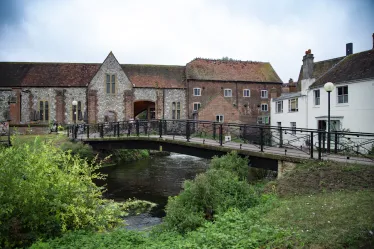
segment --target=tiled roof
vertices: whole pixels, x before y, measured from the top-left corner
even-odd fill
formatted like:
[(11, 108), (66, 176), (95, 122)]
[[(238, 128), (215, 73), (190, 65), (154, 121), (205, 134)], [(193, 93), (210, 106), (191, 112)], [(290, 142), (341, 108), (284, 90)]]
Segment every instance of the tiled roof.
[(187, 79), (203, 80), (224, 81), (239, 81), (262, 82), (283, 83), (279, 77), (269, 62), (264, 62), (237, 61), (227, 60), (221, 60), (199, 59), (195, 59), (187, 64), (186, 69)]
[(185, 88), (185, 66), (154, 65), (147, 65), (125, 64), (121, 65), (121, 66), (125, 73), (133, 84), (137, 87), (148, 87), (152, 88), (156, 87), (161, 88)]
[(16, 87), (84, 87), (90, 82), (98, 70), (101, 64), (77, 63), (43, 63), (21, 62), (0, 62), (0, 86), (5, 87), (5, 86)]
[(328, 71), (314, 82), (311, 86), (311, 88), (316, 87), (323, 85), (327, 82), (339, 83), (347, 81), (363, 79), (368, 78), (374, 78), (374, 50), (369, 50), (362, 52), (358, 53), (347, 56), (339, 63)]
[[(343, 57), (339, 57), (327, 60), (322, 61), (314, 62), (312, 78), (318, 79), (320, 77), (324, 74), (335, 65), (343, 59), (346, 57), (344, 55)], [(298, 84), (300, 85), (302, 78), (303, 66), (301, 66), (301, 67), (298, 80)]]

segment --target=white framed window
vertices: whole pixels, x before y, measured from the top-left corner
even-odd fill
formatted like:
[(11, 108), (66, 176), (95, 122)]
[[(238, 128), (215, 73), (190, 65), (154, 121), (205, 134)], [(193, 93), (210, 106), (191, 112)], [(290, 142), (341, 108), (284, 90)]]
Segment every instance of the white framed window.
[(250, 89), (243, 89), (243, 97), (250, 97)]
[(116, 75), (114, 74), (106, 74), (106, 93), (109, 94), (114, 94), (116, 91)]
[(261, 104), (261, 111), (263, 112), (267, 112), (268, 110), (268, 104)]
[(270, 122), (270, 117), (268, 116), (261, 116), (257, 118), (257, 124), (269, 124)]
[(276, 104), (276, 113), (283, 113), (283, 101), (277, 101)]
[(291, 130), (291, 134), (295, 135), (296, 133), (296, 122), (290, 122)]
[(320, 90), (318, 89), (319, 90), (314, 90), (313, 95), (314, 93), (314, 104), (315, 106), (319, 106), (320, 104)]
[(232, 97), (232, 90), (230, 89), (224, 89), (224, 97)]
[(290, 99), (288, 100), (288, 104), (289, 112), (298, 112), (298, 98), (293, 98), (295, 99)]
[(268, 98), (268, 91), (266, 90), (261, 90), (261, 98)]
[(194, 111), (198, 111), (201, 107), (201, 103), (199, 102), (194, 102), (193, 105), (193, 109)]
[(337, 87), (337, 98), (338, 104), (347, 103), (348, 103), (348, 86), (339, 86), (341, 87)]
[(201, 96), (201, 88), (193, 88), (193, 95), (196, 96)]
[(223, 123), (224, 121), (224, 115), (220, 114), (218, 115), (216, 115), (216, 122), (220, 122)]

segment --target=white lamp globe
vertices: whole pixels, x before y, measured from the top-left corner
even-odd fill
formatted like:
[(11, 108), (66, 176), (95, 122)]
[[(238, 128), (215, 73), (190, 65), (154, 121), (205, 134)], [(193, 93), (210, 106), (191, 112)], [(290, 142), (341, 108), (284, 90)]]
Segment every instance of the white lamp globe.
[(326, 92), (332, 92), (335, 86), (334, 85), (332, 82), (328, 82), (324, 84), (324, 88)]
[(73, 106), (76, 106), (77, 105), (77, 101), (75, 100), (73, 100), (72, 103)]

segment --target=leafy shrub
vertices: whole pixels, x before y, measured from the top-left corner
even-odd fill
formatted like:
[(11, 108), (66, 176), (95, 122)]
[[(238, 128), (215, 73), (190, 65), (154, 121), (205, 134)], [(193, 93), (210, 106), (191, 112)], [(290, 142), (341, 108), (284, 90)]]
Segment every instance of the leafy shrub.
[(148, 150), (128, 149), (117, 149), (119, 150), (110, 151), (111, 155), (111, 159), (114, 163), (118, 163), (125, 162), (134, 161), (149, 157), (149, 153)]
[(63, 126), (59, 125), (58, 126), (58, 131), (64, 131), (65, 130)]
[(249, 185), (244, 176), (244, 164), (247, 169), (247, 160), (239, 157), (235, 152), (219, 158), (214, 158), (211, 163), (210, 167), (206, 173), (200, 174), (192, 181), (188, 180), (184, 182), (184, 189), (177, 197), (170, 197), (166, 207), (165, 228), (168, 230), (175, 230), (182, 233), (194, 230), (202, 225), (205, 220), (214, 220), (214, 215), (224, 213), (230, 208), (237, 208), (240, 210), (244, 210), (257, 204), (259, 200), (258, 195), (253, 187)]
[(37, 139), (30, 145), (25, 143), (0, 150), (0, 247), (7, 248), (18, 246), (23, 247), (37, 239), (44, 239), (57, 236), (66, 231), (78, 229), (101, 230), (109, 229), (121, 223), (119, 216), (123, 214), (118, 204), (101, 198), (103, 189), (96, 186), (92, 180), (104, 178), (96, 170), (100, 168), (100, 164), (94, 165), (68, 152), (64, 152), (52, 145), (52, 142), (42, 142)]
[(71, 142), (69, 141), (62, 144), (61, 144), (60, 148), (64, 151), (70, 151), (71, 155), (78, 155), (83, 159), (87, 159), (88, 161), (92, 161), (95, 157), (95, 153), (92, 148), (92, 147), (88, 145), (81, 142)]

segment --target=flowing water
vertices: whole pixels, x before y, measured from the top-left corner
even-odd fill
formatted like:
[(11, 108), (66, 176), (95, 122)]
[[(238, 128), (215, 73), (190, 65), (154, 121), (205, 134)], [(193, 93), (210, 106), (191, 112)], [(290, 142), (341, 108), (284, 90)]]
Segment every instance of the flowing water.
[(105, 182), (108, 190), (104, 197), (118, 201), (122, 201), (133, 198), (150, 201), (159, 205), (148, 214), (143, 214), (139, 216), (128, 217), (126, 220), (130, 227), (136, 229), (153, 225), (159, 223), (161, 219), (165, 214), (164, 209), (168, 197), (177, 195), (181, 190), (183, 181), (187, 179), (193, 179), (199, 173), (205, 172), (209, 164), (209, 160), (181, 154), (172, 153), (170, 156), (158, 157), (154, 157), (132, 162), (127, 162), (119, 165), (102, 168), (101, 172), (108, 175), (107, 179)]

